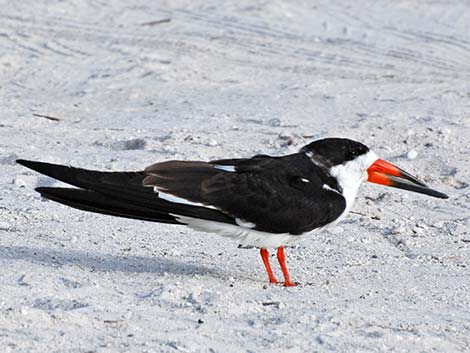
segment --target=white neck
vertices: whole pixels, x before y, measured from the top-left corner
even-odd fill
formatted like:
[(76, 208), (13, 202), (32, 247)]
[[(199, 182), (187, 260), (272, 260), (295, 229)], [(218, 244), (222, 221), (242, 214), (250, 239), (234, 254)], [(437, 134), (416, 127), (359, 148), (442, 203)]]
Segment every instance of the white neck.
[(342, 194), (346, 200), (346, 208), (340, 218), (344, 217), (350, 210), (353, 204), (360, 186), (362, 182), (367, 180), (367, 170), (378, 158), (376, 154), (372, 151), (369, 152), (343, 164), (335, 166), (330, 169), (330, 175), (336, 178), (339, 185), (342, 189)]

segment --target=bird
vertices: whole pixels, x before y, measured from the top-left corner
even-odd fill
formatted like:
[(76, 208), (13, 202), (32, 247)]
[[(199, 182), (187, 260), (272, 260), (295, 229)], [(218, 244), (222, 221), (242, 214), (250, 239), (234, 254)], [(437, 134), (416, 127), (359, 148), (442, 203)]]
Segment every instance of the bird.
[[(70, 187), (39, 187), (35, 189), (45, 198), (81, 210), (103, 214), (140, 220), (188, 226), (195, 230), (218, 234), (236, 240), (242, 245), (258, 248), (270, 283), (290, 287), (299, 284), (291, 279), (286, 263), (285, 246), (310, 236), (321, 230), (336, 224), (349, 213), (361, 184), (365, 181), (406, 190), (444, 199), (448, 196), (431, 188), (404, 170), (384, 160), (362, 143), (346, 138), (332, 137), (316, 140), (302, 147), (298, 152), (282, 156), (256, 155), (250, 158), (223, 159), (208, 161), (169, 160), (153, 164), (140, 171), (98, 171), (36, 161), (20, 159), (16, 162), (37, 172), (74, 186)], [(285, 282), (279, 282), (273, 272), (269, 258), (269, 248), (277, 248), (277, 257)]]

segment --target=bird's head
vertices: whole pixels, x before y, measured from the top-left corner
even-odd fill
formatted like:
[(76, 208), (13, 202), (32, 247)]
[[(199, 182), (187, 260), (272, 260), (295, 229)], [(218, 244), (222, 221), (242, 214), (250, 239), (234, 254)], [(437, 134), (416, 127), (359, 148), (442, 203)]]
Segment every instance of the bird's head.
[(357, 189), (363, 181), (399, 188), (439, 198), (448, 198), (448, 196), (432, 189), (412, 175), (398, 167), (384, 160), (378, 158), (378, 156), (366, 146), (361, 143), (349, 139), (337, 138), (328, 138), (315, 141), (303, 147), (301, 151), (305, 153), (317, 165), (329, 171), (330, 175), (336, 178), (339, 184), (344, 190), (352, 189)]

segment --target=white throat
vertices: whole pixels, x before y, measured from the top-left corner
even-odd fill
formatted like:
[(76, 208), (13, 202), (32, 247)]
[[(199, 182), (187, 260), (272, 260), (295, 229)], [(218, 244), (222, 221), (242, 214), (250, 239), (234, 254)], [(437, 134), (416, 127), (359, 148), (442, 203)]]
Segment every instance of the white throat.
[(372, 151), (369, 152), (343, 164), (335, 166), (330, 169), (330, 175), (336, 178), (339, 185), (342, 189), (342, 193), (346, 200), (346, 208), (338, 220), (338, 221), (346, 215), (350, 210), (353, 204), (361, 184), (367, 180), (367, 170), (378, 158), (376, 154)]

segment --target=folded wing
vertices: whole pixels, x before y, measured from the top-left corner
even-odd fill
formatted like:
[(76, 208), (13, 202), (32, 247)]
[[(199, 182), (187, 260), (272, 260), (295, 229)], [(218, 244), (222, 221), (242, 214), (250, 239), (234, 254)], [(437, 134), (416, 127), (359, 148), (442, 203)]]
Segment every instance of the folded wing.
[(209, 162), (191, 161), (171, 161), (154, 164), (143, 171), (133, 172), (110, 172), (94, 171), (54, 164), (22, 160), (17, 160), (20, 164), (78, 188), (70, 188), (42, 187), (37, 189), (44, 197), (78, 209), (110, 215), (166, 223), (185, 224), (187, 219), (196, 219), (242, 226), (265, 232), (299, 234), (310, 231), (333, 221), (342, 213), (345, 207), (344, 199), (331, 183), (331, 180), (324, 180), (322, 175), (303, 153), (282, 157), (256, 156), (250, 159), (240, 159), (218, 160)]
[(250, 159), (219, 160), (208, 162), (189, 162), (173, 161), (155, 164), (144, 170), (149, 174), (143, 181), (144, 186), (152, 186), (162, 197), (180, 202), (185, 202), (214, 208), (230, 216), (240, 225), (249, 225), (256, 230), (273, 233), (289, 233), (295, 235), (310, 231), (334, 221), (345, 209), (345, 200), (332, 183), (333, 179), (322, 179), (325, 173), (319, 173), (317, 168), (303, 153), (282, 157), (257, 156)]

